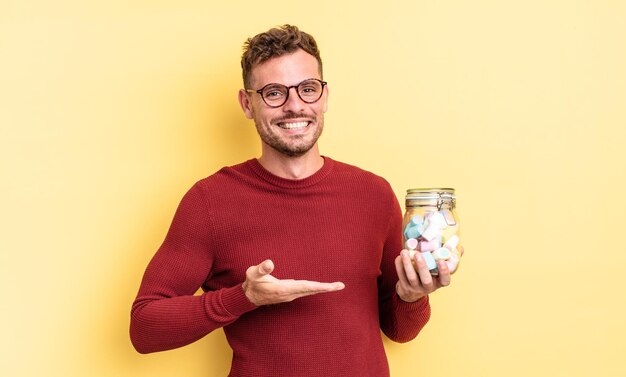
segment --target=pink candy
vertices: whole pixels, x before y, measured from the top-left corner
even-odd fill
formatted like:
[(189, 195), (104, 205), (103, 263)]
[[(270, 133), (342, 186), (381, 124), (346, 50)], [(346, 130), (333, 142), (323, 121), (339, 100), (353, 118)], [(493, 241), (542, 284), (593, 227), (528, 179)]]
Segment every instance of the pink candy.
[(414, 238), (411, 238), (406, 241), (406, 247), (411, 250), (416, 250), (418, 247), (418, 240)]
[(420, 240), (418, 244), (418, 250), (422, 252), (431, 251), (433, 251), (441, 247), (441, 242), (439, 238), (434, 239), (430, 241), (426, 240)]

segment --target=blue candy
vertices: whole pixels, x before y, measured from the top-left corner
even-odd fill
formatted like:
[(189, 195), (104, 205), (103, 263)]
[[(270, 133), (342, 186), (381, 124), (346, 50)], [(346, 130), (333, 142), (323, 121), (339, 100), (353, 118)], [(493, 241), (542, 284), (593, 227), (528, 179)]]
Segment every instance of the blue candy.
[(414, 225), (413, 223), (409, 222), (406, 226), (404, 232), (405, 239), (415, 238), (416, 239), (422, 235), (423, 229), (423, 224)]
[(426, 263), (429, 270), (432, 270), (437, 269), (437, 265), (435, 259), (430, 252), (422, 252), (421, 255), (424, 259)]

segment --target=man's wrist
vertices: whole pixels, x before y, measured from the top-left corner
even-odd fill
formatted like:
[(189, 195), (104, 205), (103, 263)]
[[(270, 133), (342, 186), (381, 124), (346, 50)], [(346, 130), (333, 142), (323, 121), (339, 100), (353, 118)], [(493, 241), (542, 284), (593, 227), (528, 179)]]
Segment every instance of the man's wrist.
[(427, 296), (427, 294), (412, 293), (406, 294), (401, 293), (402, 289), (399, 286), (400, 282), (399, 281), (396, 285), (396, 293), (401, 300), (410, 303), (416, 302), (421, 299)]
[(398, 297), (403, 301), (409, 303), (413, 303), (418, 301), (423, 298), (427, 296), (427, 295), (423, 294), (425, 295), (406, 296), (400, 295), (398, 292)]

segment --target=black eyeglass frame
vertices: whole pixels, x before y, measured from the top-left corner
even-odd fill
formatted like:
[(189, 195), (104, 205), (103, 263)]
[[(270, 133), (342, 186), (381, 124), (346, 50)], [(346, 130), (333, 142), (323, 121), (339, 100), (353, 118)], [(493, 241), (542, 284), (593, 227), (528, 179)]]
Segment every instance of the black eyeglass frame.
[[(278, 108), (284, 105), (288, 100), (290, 93), (291, 88), (295, 88), (298, 96), (302, 101), (308, 104), (313, 104), (320, 100), (323, 95), (325, 86), (327, 85), (327, 82), (316, 78), (310, 78), (302, 81), (298, 85), (287, 86), (282, 84), (276, 83), (270, 83), (257, 90), (249, 89), (245, 89), (246, 92), (251, 93), (258, 93), (263, 101), (266, 105), (272, 108)], [(263, 95), (263, 91), (268, 87), (273, 85), (278, 86), (285, 88), (287, 94), (283, 102), (279, 105), (271, 105), (268, 103)], [(299, 86), (306, 82), (312, 81), (312, 80), (320, 83), (322, 87), (320, 92), (320, 96), (316, 99), (312, 101), (308, 101), (302, 98), (298, 89)]]

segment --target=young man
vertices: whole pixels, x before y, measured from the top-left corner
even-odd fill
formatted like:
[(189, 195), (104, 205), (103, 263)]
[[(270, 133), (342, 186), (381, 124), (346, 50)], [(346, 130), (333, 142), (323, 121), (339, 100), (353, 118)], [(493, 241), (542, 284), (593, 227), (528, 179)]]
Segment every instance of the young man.
[[(423, 260), (416, 254), (417, 273), (401, 243), (401, 210), (389, 184), (376, 175), (321, 155), (317, 141), (323, 130), (329, 90), (322, 74), (322, 63), (316, 43), (312, 37), (292, 26), (286, 25), (258, 35), (247, 41), (242, 59), (244, 89), (239, 92), (239, 101), (246, 117), (253, 119), (262, 142), (262, 156), (219, 171), (195, 184), (182, 199), (166, 238), (148, 266), (132, 309), (130, 335), (136, 349), (143, 353), (167, 350), (194, 342), (215, 329), (222, 327), (233, 350), (230, 376), (389, 376), (389, 371), (381, 336), (381, 330), (393, 341), (405, 342), (415, 338), (430, 316), (428, 294), (451, 282), (446, 263), (439, 264), (439, 277), (432, 277)], [(193, 296), (200, 286), (205, 291), (201, 296)]]

